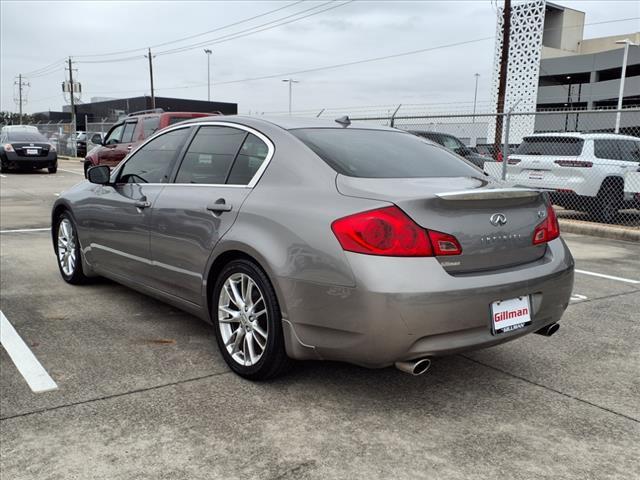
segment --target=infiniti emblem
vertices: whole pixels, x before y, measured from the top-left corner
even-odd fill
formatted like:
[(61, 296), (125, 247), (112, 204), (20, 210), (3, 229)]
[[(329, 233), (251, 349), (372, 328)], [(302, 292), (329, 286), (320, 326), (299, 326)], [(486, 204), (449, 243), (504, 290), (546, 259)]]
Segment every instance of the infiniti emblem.
[(501, 213), (494, 213), (490, 218), (490, 223), (495, 226), (502, 226), (506, 224), (507, 220), (505, 215)]

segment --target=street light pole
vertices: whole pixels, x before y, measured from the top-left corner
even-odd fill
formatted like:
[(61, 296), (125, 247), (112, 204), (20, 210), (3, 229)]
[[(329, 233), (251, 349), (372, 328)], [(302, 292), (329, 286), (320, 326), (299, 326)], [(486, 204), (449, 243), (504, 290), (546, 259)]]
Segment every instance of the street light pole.
[(624, 44), (624, 48), (622, 68), (621, 75), (619, 92), (616, 117), (615, 129), (615, 133), (619, 133), (622, 106), (625, 80), (629, 46), (638, 46), (634, 43), (628, 39), (624, 39), (616, 42), (618, 44)]
[(204, 49), (204, 51), (207, 56), (207, 74), (208, 96), (208, 100), (210, 103), (211, 99), (211, 87), (210, 66), (210, 62), (212, 51), (213, 50), (208, 49)]
[(475, 91), (474, 95), (473, 112), (472, 123), (475, 123), (476, 105), (477, 100), (478, 82), (480, 76), (479, 72), (474, 74), (475, 78)]
[(286, 82), (289, 84), (289, 101), (288, 110), (290, 117), (292, 113), (292, 84), (295, 83), (299, 83), (299, 81), (290, 78), (288, 79), (284, 79), (281, 81)]

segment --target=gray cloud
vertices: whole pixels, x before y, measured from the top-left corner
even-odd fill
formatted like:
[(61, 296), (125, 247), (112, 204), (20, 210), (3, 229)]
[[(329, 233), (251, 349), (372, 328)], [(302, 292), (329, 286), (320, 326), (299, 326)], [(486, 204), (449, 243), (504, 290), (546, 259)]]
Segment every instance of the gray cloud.
[[(280, 78), (225, 85), (217, 83), (352, 61), (494, 35), (496, 9), (489, 0), (463, 1), (380, 1), (359, 1), (294, 23), (246, 37), (213, 45), (213, 97), (218, 100), (238, 102), (242, 111), (282, 111), (287, 106), (287, 89)], [(17, 73), (33, 71), (69, 55), (83, 55), (144, 47), (208, 30), (283, 6), (286, 2), (268, 1), (218, 2), (98, 2), (24, 2), (2, 1), (0, 5), (1, 29), (1, 109), (15, 110), (13, 81)], [(294, 109), (301, 110), (329, 107), (407, 103), (472, 102), (475, 71), (481, 74), (479, 100), (488, 100), (493, 58), (494, 42), (490, 40), (464, 46), (433, 51), (384, 61), (298, 75), (300, 83), (294, 86)], [(140, 54), (136, 60), (118, 63), (76, 63), (77, 77), (82, 83), (86, 102), (93, 96), (127, 97), (149, 93), (147, 62)], [(182, 53), (155, 57), (154, 69), (157, 95), (206, 99), (206, 57), (201, 48)], [(60, 85), (64, 78), (64, 70), (31, 80), (26, 111), (59, 110), (62, 104)], [(601, 2), (580, 1), (562, 3), (587, 12), (587, 22), (638, 16), (638, 2), (613, 1)], [(324, 2), (306, 2), (262, 19), (189, 41), (185, 44), (234, 32)], [(628, 22), (586, 28), (587, 37), (637, 31), (637, 24)], [(77, 61), (93, 59), (77, 57)]]

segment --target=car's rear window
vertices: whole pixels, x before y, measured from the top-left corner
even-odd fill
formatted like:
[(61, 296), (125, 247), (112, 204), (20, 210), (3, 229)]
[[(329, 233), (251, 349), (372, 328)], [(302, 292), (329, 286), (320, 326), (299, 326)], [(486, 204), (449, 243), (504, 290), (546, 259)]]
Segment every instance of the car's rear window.
[(31, 131), (23, 130), (12, 130), (7, 132), (8, 140), (17, 142), (21, 141), (30, 142), (48, 142), (47, 138), (40, 133)]
[(401, 178), (478, 176), (478, 170), (445, 149), (408, 133), (381, 130), (322, 128), (289, 130), (337, 172), (347, 176), (367, 178)]
[(577, 156), (581, 154), (584, 141), (578, 138), (564, 137), (554, 137), (546, 136), (544, 137), (525, 137), (515, 152), (515, 154), (530, 155), (547, 155), (570, 156)]

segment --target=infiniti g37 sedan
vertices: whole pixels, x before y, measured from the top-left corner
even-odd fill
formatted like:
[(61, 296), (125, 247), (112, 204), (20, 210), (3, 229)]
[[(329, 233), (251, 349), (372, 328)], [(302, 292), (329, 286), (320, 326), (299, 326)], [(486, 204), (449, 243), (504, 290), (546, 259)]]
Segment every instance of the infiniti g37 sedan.
[(91, 167), (86, 180), (61, 195), (52, 209), (53, 243), (62, 278), (77, 285), (96, 275), (107, 277), (181, 308), (213, 324), (219, 348), (230, 369), (247, 378), (264, 379), (282, 372), (291, 359), (339, 360), (373, 368), (393, 365), (415, 375), (427, 370), (430, 357), (500, 344), (531, 332), (552, 334), (569, 301), (573, 282), (573, 258), (559, 234), (558, 221), (544, 193), (497, 184), (474, 166), (439, 146), (408, 133), (384, 127), (358, 126), (342, 118), (337, 122), (288, 118), (269, 120), (239, 117), (198, 118), (164, 129), (139, 146), (112, 172), (108, 166)]

